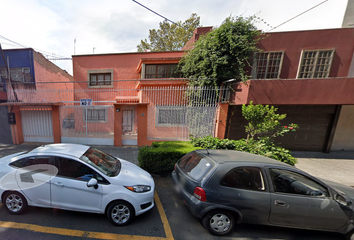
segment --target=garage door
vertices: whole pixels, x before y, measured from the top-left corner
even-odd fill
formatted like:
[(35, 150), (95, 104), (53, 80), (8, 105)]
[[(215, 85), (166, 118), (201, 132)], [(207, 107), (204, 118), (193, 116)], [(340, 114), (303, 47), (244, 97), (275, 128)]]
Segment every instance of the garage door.
[(51, 107), (22, 107), (20, 108), (23, 136), (25, 142), (38, 142), (53, 143), (54, 141), (53, 135), (52, 116)]
[[(291, 123), (295, 123), (299, 125), (299, 129), (295, 132), (289, 133), (284, 136), (277, 139), (281, 146), (291, 150), (316, 151), (323, 151), (327, 141), (328, 133), (331, 129), (336, 109), (336, 105), (326, 105), (322, 106), (316, 105), (284, 105), (280, 106), (276, 106), (278, 109), (278, 113), (287, 114), (287, 118), (281, 123), (284, 125)], [(227, 134), (227, 138), (232, 139), (246, 138), (246, 134), (244, 131), (244, 126), (248, 123), (242, 116), (241, 106), (230, 106)]]

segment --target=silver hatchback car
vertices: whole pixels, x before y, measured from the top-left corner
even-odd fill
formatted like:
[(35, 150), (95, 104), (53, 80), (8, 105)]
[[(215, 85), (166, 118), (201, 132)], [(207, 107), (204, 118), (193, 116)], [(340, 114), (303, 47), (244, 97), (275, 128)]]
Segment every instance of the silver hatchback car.
[(354, 189), (343, 185), (318, 179), (302, 171), (281, 162), (265, 157), (248, 153), (228, 150), (196, 150), (182, 157), (176, 164), (172, 176), (177, 190), (193, 215), (202, 220), (204, 226), (211, 234), (222, 235), (230, 233), (237, 223), (259, 224), (286, 227), (338, 232), (344, 234), (347, 239), (354, 239), (353, 233), (354, 209)]

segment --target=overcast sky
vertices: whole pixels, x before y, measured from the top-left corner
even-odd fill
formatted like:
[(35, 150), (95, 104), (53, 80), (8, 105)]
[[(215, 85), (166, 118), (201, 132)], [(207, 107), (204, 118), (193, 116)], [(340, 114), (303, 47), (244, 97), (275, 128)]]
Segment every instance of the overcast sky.
[[(74, 39), (76, 39), (75, 50), (75, 55), (86, 54), (114, 53), (129, 52), (135, 52), (140, 41), (148, 37), (149, 29), (158, 28), (159, 22), (164, 20), (131, 0), (0, 0), (1, 11), (0, 16), (0, 42), (3, 49), (21, 48), (15, 42), (24, 46), (33, 48), (38, 51), (50, 53), (69, 58), (74, 54)], [(267, 24), (261, 22), (256, 24), (258, 28), (267, 32), (271, 27), (275, 27), (297, 15), (324, 1), (325, 0), (299, 0), (293, 1), (283, 0), (153, 0), (136, 0), (140, 3), (169, 19), (176, 22), (186, 20), (194, 13), (201, 17), (201, 26), (219, 26), (227, 16), (247, 16), (255, 15), (264, 20)], [(335, 28), (340, 28), (348, 0), (329, 0), (319, 6), (272, 31), (283, 31)], [(58, 60), (52, 62), (72, 74), (72, 60)]]

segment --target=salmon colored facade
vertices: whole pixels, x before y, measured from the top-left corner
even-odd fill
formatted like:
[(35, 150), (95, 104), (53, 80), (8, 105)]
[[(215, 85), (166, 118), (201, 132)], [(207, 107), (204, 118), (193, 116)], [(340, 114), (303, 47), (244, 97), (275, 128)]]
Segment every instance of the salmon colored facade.
[[(29, 56), (25, 66), (29, 66), (32, 78), (30, 82), (22, 82), (12, 81), (14, 85), (9, 84), (8, 79), (6, 79), (7, 93), (6, 91), (7, 102), (0, 104), (3, 106), (7, 106), (8, 111), (15, 113), (16, 124), (9, 124), (12, 134), (12, 140), (14, 144), (20, 144), (24, 142), (23, 120), (22, 117), (21, 110), (25, 110), (29, 112), (38, 111), (50, 111), (50, 115), (51, 119), (49, 123), (52, 129), (49, 129), (54, 143), (61, 143), (61, 136), (59, 111), (59, 107), (63, 98), (70, 100), (73, 100), (73, 96), (69, 94), (61, 93), (58, 90), (64, 91), (73, 88), (72, 76), (49, 61), (41, 54), (31, 49), (18, 49), (9, 51), (16, 52), (28, 52)], [(11, 57), (11, 63), (10, 68), (20, 64), (16, 63), (17, 59), (17, 54)], [(18, 62), (24, 61), (19, 58)], [(6, 56), (7, 50), (4, 50)], [(41, 91), (41, 95), (37, 93)]]

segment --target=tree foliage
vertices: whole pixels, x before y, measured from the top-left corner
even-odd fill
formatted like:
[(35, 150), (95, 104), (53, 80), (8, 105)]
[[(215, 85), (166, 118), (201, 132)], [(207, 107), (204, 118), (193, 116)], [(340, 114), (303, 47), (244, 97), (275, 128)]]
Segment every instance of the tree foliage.
[(286, 133), (292, 131), (296, 131), (298, 126), (292, 123), (287, 126), (280, 127), (280, 121), (286, 118), (286, 114), (281, 114), (275, 113), (278, 109), (273, 106), (259, 104), (254, 106), (252, 100), (249, 105), (242, 105), (242, 114), (244, 118), (248, 121), (248, 125), (245, 126), (245, 130), (248, 135), (246, 140), (253, 139), (257, 135), (267, 134), (269, 136), (265, 137), (271, 141), (276, 137), (282, 136)]
[(254, 26), (253, 21), (254, 17), (246, 18), (229, 16), (231, 17), (226, 18), (220, 27), (214, 29), (196, 42), (193, 49), (189, 51), (187, 55), (183, 57), (179, 64), (183, 77), (190, 78), (190, 84), (199, 86), (210, 85), (220, 85), (222, 81), (233, 79), (238, 79), (245, 80), (246, 78), (244, 69), (251, 54), (259, 49), (256, 46), (261, 32)]
[(138, 52), (143, 52), (147, 50), (154, 51), (169, 51), (180, 50), (187, 42), (193, 35), (194, 29), (200, 26), (200, 18), (197, 14), (193, 13), (190, 18), (186, 20), (182, 23), (181, 21), (177, 22), (176, 24), (170, 23), (166, 20), (159, 23), (159, 29), (149, 29), (149, 40), (145, 39), (141, 41), (139, 45), (137, 45)]

